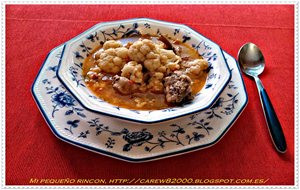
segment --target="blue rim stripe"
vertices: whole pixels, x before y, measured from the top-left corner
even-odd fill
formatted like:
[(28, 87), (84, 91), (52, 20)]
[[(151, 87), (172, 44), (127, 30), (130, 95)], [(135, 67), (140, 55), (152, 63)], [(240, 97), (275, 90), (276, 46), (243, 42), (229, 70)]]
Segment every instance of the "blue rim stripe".
[[(53, 52), (55, 50), (61, 47), (62, 46), (59, 46), (50, 51), (42, 65), (35, 79), (31, 88), (31, 92), (35, 101), (37, 104), (39, 109), (51, 130), (57, 138), (64, 141), (76, 146), (98, 153), (126, 161), (133, 162), (142, 162), (149, 161), (161, 158), (172, 156), (179, 154), (186, 153), (197, 150), (214, 145), (215, 144), (226, 134), (233, 124), (237, 119), (245, 108), (248, 102), (248, 97), (243, 79), (237, 61), (236, 62), (239, 73), (239, 75), (243, 85), (243, 89), (246, 97), (245, 101), (240, 110), (234, 118), (229, 124), (220, 136), (217, 138), (212, 142), (207, 144), (181, 150), (164, 154), (161, 155), (144, 158), (139, 158), (137, 159), (124, 156), (123, 156), (103, 150), (87, 145), (68, 139), (61, 135), (59, 133), (55, 128), (48, 117), (40, 103), (35, 93), (34, 89), (36, 82), (39, 77), (40, 73), (49, 57)], [(231, 57), (234, 59), (231, 55), (227, 55)]]
[(58, 68), (56, 72), (57, 77), (59, 80), (72, 95), (80, 104), (81, 106), (90, 111), (96, 113), (115, 118), (132, 122), (146, 124), (152, 124), (159, 123), (176, 119), (202, 111), (212, 106), (218, 98), (219, 96), (223, 91), (229, 82), (231, 78), (231, 72), (222, 50), (220, 46), (202, 34), (186, 25), (163, 21), (146, 18), (138, 18), (136, 19), (129, 19), (116, 21), (114, 21), (118, 23), (124, 21), (130, 21), (134, 20), (141, 21), (146, 21), (148, 20), (152, 22), (160, 23), (164, 23), (171, 24), (183, 27), (190, 29), (204, 38), (208, 39), (211, 43), (215, 44), (218, 48), (218, 50), (222, 56), (226, 66), (229, 75), (223, 86), (220, 88), (218, 93), (217, 93), (215, 98), (211, 100), (211, 102), (206, 106), (188, 113), (183, 114), (176, 116), (170, 117), (168, 118), (151, 121), (140, 120), (112, 114), (101, 111), (96, 110), (88, 107), (79, 99), (74, 91), (69, 87), (68, 86), (61, 77), (59, 72), (61, 67), (61, 62), (63, 58), (64, 54), (64, 51), (67, 43), (73, 41), (85, 33), (87, 33), (95, 28), (105, 25), (112, 22), (105, 22), (97, 24), (94, 26), (78, 35), (65, 43), (63, 49), (58, 65)]

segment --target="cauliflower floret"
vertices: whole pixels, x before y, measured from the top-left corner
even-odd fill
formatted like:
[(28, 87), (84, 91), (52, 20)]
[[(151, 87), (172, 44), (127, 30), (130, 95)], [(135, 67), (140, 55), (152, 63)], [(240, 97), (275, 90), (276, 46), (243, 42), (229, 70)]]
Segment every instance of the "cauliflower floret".
[(147, 39), (140, 40), (133, 43), (129, 48), (129, 55), (130, 59), (138, 62), (142, 62), (145, 68), (150, 71), (153, 72), (161, 66), (159, 51), (160, 46), (154, 43), (151, 40)]
[(147, 87), (150, 91), (158, 93), (162, 93), (164, 90), (164, 86), (163, 82), (164, 74), (160, 72), (153, 72), (155, 73), (150, 73), (151, 77), (148, 82), (150, 83), (147, 86)]
[(147, 54), (151, 52), (156, 52), (156, 47), (154, 43), (151, 40), (147, 39), (139, 39), (139, 40), (133, 43), (129, 48), (129, 55), (130, 59), (139, 62), (144, 62), (146, 59)]
[(105, 72), (110, 73), (116, 74), (120, 72), (123, 67), (126, 63), (128, 59), (128, 49), (124, 47), (120, 47), (116, 48), (111, 48), (104, 50), (102, 49), (95, 53), (95, 57), (96, 61), (97, 62), (100, 69)]
[(162, 49), (161, 48), (159, 53), (160, 53), (161, 62), (166, 64), (167, 62), (175, 59), (176, 57), (175, 53), (171, 50)]
[(169, 72), (172, 71), (180, 69), (180, 67), (179, 63), (181, 60), (180, 56), (176, 55), (172, 50), (160, 49), (160, 60), (162, 65), (164, 65)]
[(123, 69), (121, 70), (122, 72), (121, 76), (125, 77), (136, 83), (142, 83), (143, 81), (142, 65), (137, 63), (136, 61), (131, 61), (124, 65)]
[(94, 53), (93, 57), (96, 61), (97, 60), (100, 58), (100, 54), (104, 52), (104, 51), (105, 50), (102, 49), (98, 50), (98, 51)]
[(129, 57), (130, 59), (138, 62), (142, 62), (145, 68), (149, 71), (154, 72), (158, 71), (159, 72), (165, 73), (180, 69), (180, 67), (179, 63), (181, 60), (180, 56), (178, 56), (171, 50), (169, 50), (163, 49), (162, 45), (153, 43), (150, 39), (145, 39), (141, 40), (141, 39), (138, 41), (133, 43), (129, 48)]
[(161, 66), (155, 70), (158, 72), (165, 73), (167, 73), (167, 67), (165, 66)]
[(182, 68), (186, 69), (186, 73), (189, 75), (202, 75), (202, 74), (208, 67), (208, 62), (206, 60), (202, 59), (195, 59), (191, 61), (182, 62), (181, 67), (182, 65)]
[(150, 71), (152, 72), (159, 68), (161, 66), (160, 57), (159, 55), (152, 52), (151, 52), (145, 57), (147, 58), (144, 62), (144, 64), (143, 62), (145, 68)]
[(108, 41), (106, 41), (103, 45), (103, 49), (106, 50), (111, 48), (115, 48), (122, 47), (122, 43), (120, 41), (110, 40)]
[(128, 59), (128, 49), (124, 47), (120, 47), (115, 49), (116, 53), (117, 56), (123, 59)]

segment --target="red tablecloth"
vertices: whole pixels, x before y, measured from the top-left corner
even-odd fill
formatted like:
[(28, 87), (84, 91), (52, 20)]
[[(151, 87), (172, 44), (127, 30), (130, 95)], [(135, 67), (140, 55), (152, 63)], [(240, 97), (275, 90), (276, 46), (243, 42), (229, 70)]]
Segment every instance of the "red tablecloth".
[[(264, 185), (294, 185), (294, 7), (290, 5), (164, 5), (121, 5), (26, 5), (7, 5), (6, 10), (6, 185), (27, 185), (31, 178), (45, 178), (52, 179), (71, 178), (100, 178), (104, 179), (119, 178), (171, 178), (218, 179), (260, 178), (268, 180)], [(266, 61), (266, 68), (261, 78), (281, 122), (287, 141), (288, 149), (285, 154), (279, 154), (274, 150), (267, 128), (254, 81), (244, 76), (245, 83), (249, 97), (249, 102), (245, 110), (234, 125), (221, 141), (214, 146), (206, 149), (183, 155), (152, 162), (137, 164), (129, 163), (93, 153), (76, 147), (61, 141), (52, 134), (34, 102), (30, 90), (32, 83), (49, 51), (59, 45), (99, 22), (132, 18), (145, 17), (187, 24), (220, 45), (224, 50), (235, 57), (240, 47), (245, 43), (250, 41), (257, 44), (263, 51)]]

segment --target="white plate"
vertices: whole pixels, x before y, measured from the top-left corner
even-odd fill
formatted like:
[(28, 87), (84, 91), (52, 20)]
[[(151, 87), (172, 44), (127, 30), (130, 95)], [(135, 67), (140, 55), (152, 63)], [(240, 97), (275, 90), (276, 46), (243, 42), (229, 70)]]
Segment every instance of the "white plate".
[[(94, 112), (103, 114), (133, 122), (144, 123), (157, 123), (173, 119), (201, 111), (210, 107), (217, 99), (230, 80), (231, 74), (221, 49), (218, 45), (189, 27), (184, 25), (144, 18), (134, 19), (101, 23), (96, 25), (79, 35), (65, 43), (60, 63), (58, 65), (57, 77), (79, 103), (86, 109)], [(209, 64), (209, 71), (205, 86), (201, 90), (192, 101), (186, 104), (168, 109), (147, 111), (133, 110), (117, 107), (97, 97), (88, 89), (84, 83), (84, 79), (82, 75), (82, 63), (85, 58), (90, 55), (90, 51), (94, 49), (104, 42), (109, 39), (118, 39), (125, 38), (130, 34), (140, 32), (144, 34), (148, 34), (152, 35), (163, 34), (174, 39), (178, 39), (194, 48)]]
[(53, 133), (60, 139), (76, 146), (105, 155), (123, 160), (133, 162), (141, 162), (164, 158), (197, 150), (213, 145), (221, 139), (233, 124), (244, 109), (248, 101), (248, 99), (243, 81), (238, 67), (234, 58), (224, 52), (226, 58), (232, 74), (232, 78), (216, 102), (212, 107), (201, 112), (170, 121), (159, 124), (136, 124), (125, 122), (121, 120), (92, 112), (83, 108), (58, 80), (56, 74), (57, 67), (62, 51), (62, 46), (56, 48), (49, 53), (32, 86), (32, 93), (37, 104), (42, 114)]

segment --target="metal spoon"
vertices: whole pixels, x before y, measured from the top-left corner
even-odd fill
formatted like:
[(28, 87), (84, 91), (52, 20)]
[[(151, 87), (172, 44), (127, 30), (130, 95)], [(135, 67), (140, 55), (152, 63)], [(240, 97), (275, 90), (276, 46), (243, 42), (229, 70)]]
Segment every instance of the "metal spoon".
[(255, 44), (251, 43), (246, 43), (240, 48), (238, 55), (238, 61), (240, 65), (243, 72), (248, 75), (254, 78), (257, 86), (266, 121), (267, 121), (267, 125), (273, 142), (278, 152), (282, 153), (286, 152), (287, 147), (285, 138), (279, 121), (274, 109), (268, 96), (258, 76), (260, 74), (263, 72), (265, 66), (265, 62), (263, 54), (260, 50)]

